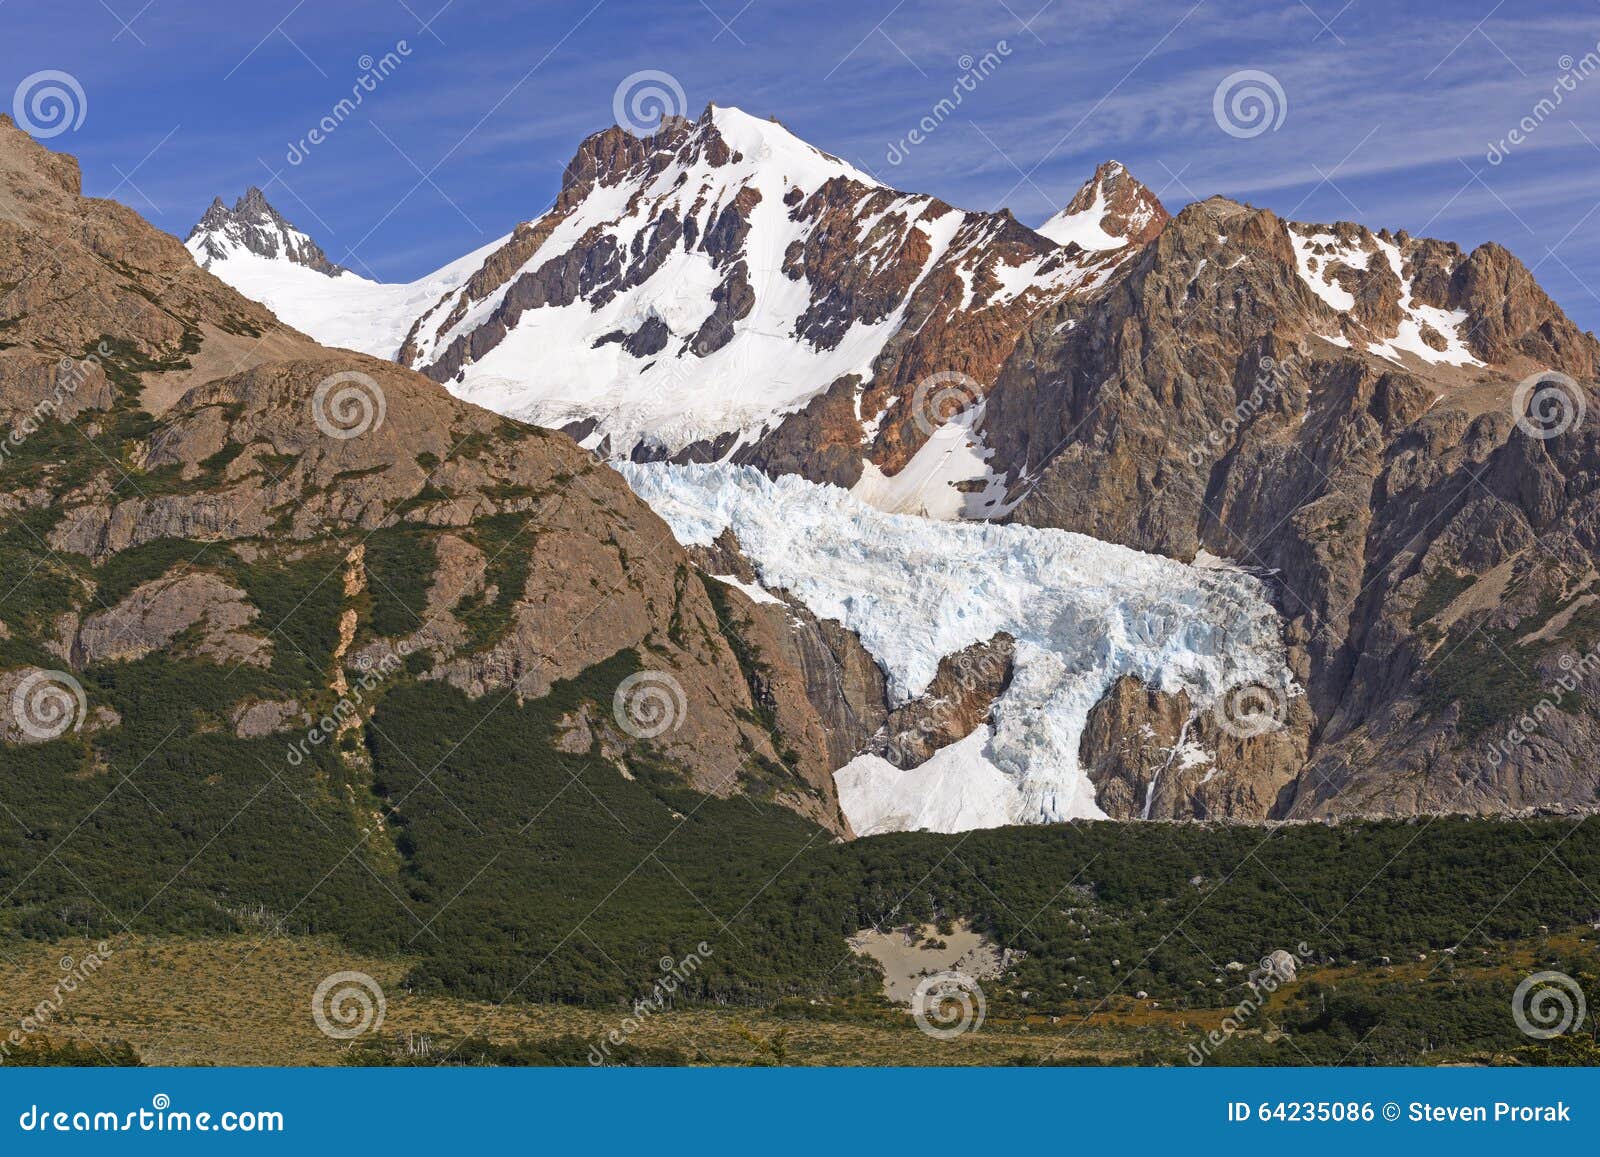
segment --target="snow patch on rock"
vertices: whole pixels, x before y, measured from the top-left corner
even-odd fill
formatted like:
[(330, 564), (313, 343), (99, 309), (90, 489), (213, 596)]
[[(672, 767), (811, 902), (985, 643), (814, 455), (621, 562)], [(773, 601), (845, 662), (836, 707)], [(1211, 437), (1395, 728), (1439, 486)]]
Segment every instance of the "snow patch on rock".
[(914, 514), (941, 520), (992, 518), (1007, 512), (1005, 476), (994, 474), (988, 463), (995, 452), (986, 446), (979, 431), (984, 405), (981, 401), (936, 429), (901, 470), (889, 476), (869, 459), (863, 459), (863, 473), (850, 493), (867, 504), (889, 513)]
[[(1469, 318), (1466, 310), (1450, 311), (1416, 302), (1413, 296), (1413, 281), (1404, 275), (1401, 253), (1395, 244), (1376, 238), (1376, 243), (1403, 287), (1399, 305), (1403, 315), (1396, 334), (1385, 341), (1369, 343), (1368, 351), (1400, 363), (1402, 352), (1407, 352), (1430, 364), (1479, 365), (1484, 364), (1473, 355), (1461, 336), (1461, 327)], [(1444, 338), (1444, 350), (1435, 349), (1422, 338), (1425, 326)]]

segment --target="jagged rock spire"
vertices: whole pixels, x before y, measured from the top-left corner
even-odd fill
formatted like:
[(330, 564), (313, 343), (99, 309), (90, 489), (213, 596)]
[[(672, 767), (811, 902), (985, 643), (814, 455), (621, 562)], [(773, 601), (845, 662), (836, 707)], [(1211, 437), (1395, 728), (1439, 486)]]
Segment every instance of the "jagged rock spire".
[(1039, 233), (1062, 244), (1073, 242), (1086, 249), (1109, 249), (1132, 243), (1146, 243), (1159, 235), (1170, 216), (1155, 194), (1139, 181), (1119, 161), (1109, 160), (1098, 166), (1094, 174), (1077, 192), (1067, 206), (1038, 228)]
[(214, 262), (223, 261), (236, 254), (247, 253), (270, 259), (282, 259), (334, 277), (344, 273), (343, 268), (331, 262), (317, 243), (293, 225), (271, 205), (262, 189), (252, 184), (230, 210), (220, 197), (216, 198), (186, 239), (186, 244), (202, 267), (210, 268)]

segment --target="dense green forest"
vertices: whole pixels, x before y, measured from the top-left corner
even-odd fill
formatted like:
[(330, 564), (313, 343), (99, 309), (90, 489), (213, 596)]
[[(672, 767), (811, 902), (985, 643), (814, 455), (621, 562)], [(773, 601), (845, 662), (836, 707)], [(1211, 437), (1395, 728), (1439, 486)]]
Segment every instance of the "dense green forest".
[[(265, 930), (333, 935), (359, 949), (415, 953), (414, 987), (486, 998), (612, 1004), (630, 1001), (656, 977), (660, 958), (682, 956), (703, 940), (714, 948), (679, 999), (766, 1006), (787, 997), (872, 991), (874, 976), (843, 939), (862, 927), (967, 917), (1001, 944), (1025, 952), (1005, 986), (1041, 1011), (1138, 989), (1195, 1007), (1223, 1007), (1236, 999), (1225, 965), (1305, 943), (1317, 961), (1364, 961), (1530, 936), (1539, 928), (1600, 919), (1600, 826), (1591, 821), (1428, 819), (1401, 822), (1263, 827), (1095, 823), (1004, 829), (951, 836), (906, 833), (841, 844), (778, 804), (757, 798), (710, 799), (688, 791), (670, 770), (636, 758), (627, 777), (606, 760), (560, 753), (551, 744), (552, 722), (582, 699), (602, 702), (639, 658), (623, 653), (530, 704), (477, 700), (407, 673), (393, 680), (367, 733), (373, 777), (361, 783), (326, 745), (294, 767), (281, 738), (241, 741), (216, 722), (241, 692), (198, 665), (154, 659), (89, 671), (90, 700), (115, 706), (121, 727), (7, 752), (0, 802), (14, 820), (0, 832), (1, 919), (9, 935), (52, 937), (75, 933)], [(274, 606), (305, 599), (295, 618), (334, 614), (288, 570), (251, 594)], [(271, 669), (237, 675), (262, 687), (300, 682), (316, 655), (280, 645)]]

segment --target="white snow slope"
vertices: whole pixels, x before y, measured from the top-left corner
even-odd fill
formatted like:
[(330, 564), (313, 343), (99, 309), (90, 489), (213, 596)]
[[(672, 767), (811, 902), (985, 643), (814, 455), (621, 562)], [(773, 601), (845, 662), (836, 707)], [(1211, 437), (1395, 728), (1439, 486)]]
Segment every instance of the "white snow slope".
[(1104, 189), (1097, 188), (1095, 202), (1087, 209), (1077, 212), (1064, 209), (1039, 226), (1036, 231), (1059, 244), (1076, 244), (1087, 250), (1097, 251), (1117, 248), (1127, 244), (1127, 239), (1110, 234), (1101, 226), (1106, 210)]
[(1129, 673), (1169, 693), (1185, 688), (1203, 711), (1227, 688), (1246, 681), (1292, 688), (1277, 618), (1259, 581), (1239, 571), (1189, 565), (1067, 532), (1010, 525), (939, 522), (872, 509), (843, 490), (788, 476), (772, 480), (754, 469), (717, 465), (620, 464), (629, 483), (686, 544), (706, 544), (731, 528), (767, 588), (787, 591), (820, 617), (835, 619), (854, 630), (885, 671), (897, 704), (925, 692), (942, 657), (1006, 630), (1018, 640), (1014, 678), (985, 726), (908, 772), (872, 756), (860, 756), (836, 773), (843, 811), (858, 834), (917, 829), (944, 831), (1103, 816), (1076, 755), (1088, 712), (1117, 677)]
[[(756, 300), (753, 310), (734, 325), (734, 339), (708, 356), (679, 355), (678, 346), (694, 334), (709, 312), (711, 294), (726, 275), (703, 252), (677, 247), (647, 282), (597, 307), (587, 300), (526, 311), (513, 332), (447, 386), (459, 397), (510, 416), (553, 428), (591, 417), (599, 423), (586, 444), (592, 447), (608, 434), (623, 454), (643, 440), (675, 452), (690, 443), (736, 430), (752, 438), (775, 416), (797, 409), (842, 374), (869, 373), (873, 361), (900, 323), (897, 316), (873, 325), (854, 325), (834, 349), (820, 350), (795, 337), (796, 320), (812, 301), (810, 284), (787, 277), (782, 269), (789, 246), (804, 237), (808, 226), (792, 221), (784, 197), (794, 188), (808, 195), (836, 176), (870, 189), (881, 187), (872, 178), (808, 145), (775, 124), (720, 106), (714, 112), (712, 126), (741, 159), (719, 166), (676, 159), (655, 176), (595, 189), (521, 268), (533, 270), (588, 237), (612, 235), (623, 253), (665, 212), (696, 220), (702, 235), (742, 189), (759, 191), (744, 249)], [(485, 321), (509, 291), (510, 282), (472, 305), (460, 322), (442, 331), (430, 328), (446, 308), (424, 319), (419, 337), (420, 359), (427, 361)], [(667, 324), (673, 337), (662, 356), (634, 357), (616, 343), (596, 345), (599, 336), (615, 330), (632, 331), (652, 316)], [(940, 254), (963, 218), (955, 210), (922, 226)], [(923, 199), (906, 197), (914, 212)]]
[(381, 283), (346, 270), (334, 277), (284, 258), (266, 258), (253, 253), (217, 234), (192, 238), (186, 245), (199, 261), (205, 242), (226, 250), (226, 257), (210, 259), (205, 268), (247, 297), (266, 305), (283, 321), (325, 345), (349, 349), (390, 360), (394, 360), (415, 318), (445, 295), (464, 283), (509, 237), (496, 240), (411, 283)]

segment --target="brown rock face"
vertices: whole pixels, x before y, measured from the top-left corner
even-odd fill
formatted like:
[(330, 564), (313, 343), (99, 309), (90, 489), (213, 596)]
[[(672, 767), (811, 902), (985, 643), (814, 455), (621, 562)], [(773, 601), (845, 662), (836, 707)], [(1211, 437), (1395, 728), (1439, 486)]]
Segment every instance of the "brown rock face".
[(969, 735), (988, 719), (993, 704), (1011, 683), (1016, 640), (1003, 632), (986, 641), (968, 647), (941, 660), (935, 678), (922, 696), (893, 710), (867, 749), (900, 768), (911, 768), (926, 762), (936, 751)]
[[(1100, 296), (1047, 309), (1024, 335), (990, 395), (983, 428), (997, 467), (1016, 480), (1013, 517), (1189, 559), (1202, 549), (1262, 570), (1285, 621), (1285, 638), (1311, 720), (1276, 746), (1255, 745), (1230, 760), (1205, 737), (1202, 714), (1187, 735), (1216, 756), (1217, 775), (1202, 787), (1170, 757), (1190, 709), (1139, 688), (1118, 687), (1102, 705), (1083, 749), (1108, 811), (1180, 816), (1309, 817), (1596, 806), (1596, 773), (1583, 755), (1593, 721), (1588, 711), (1545, 713), (1535, 729), (1518, 723), (1586, 653), (1596, 501), (1597, 424), (1561, 418), (1595, 411), (1596, 341), (1572, 327), (1509, 253), (1490, 245), (1465, 256), (1453, 246), (1354, 227), (1287, 225), (1270, 213), (1216, 199), (1186, 207)], [(1570, 377), (1529, 381), (1518, 403), (1518, 382), (1545, 369)]]
[[(832, 807), (838, 807), (831, 773), (866, 750), (901, 768), (912, 768), (925, 762), (939, 749), (966, 737), (988, 719), (992, 706), (1011, 681), (1015, 639), (1003, 633), (944, 658), (923, 696), (890, 710), (884, 674), (853, 632), (830, 620), (820, 620), (795, 599), (756, 603), (712, 579), (721, 594), (719, 613), (724, 623), (737, 623), (740, 636), (753, 645), (744, 662), (756, 700), (784, 722), (784, 733), (808, 735), (823, 758), (799, 758), (806, 780), (817, 783)], [(706, 574), (729, 576), (742, 582), (755, 582), (756, 574), (727, 530), (711, 548), (693, 548), (690, 553)]]
[(265, 667), (271, 660), (272, 641), (253, 632), (250, 627), (259, 613), (242, 591), (219, 576), (198, 570), (176, 573), (141, 585), (113, 608), (89, 615), (78, 629), (70, 653), (74, 666), (85, 667), (108, 661), (123, 662), (134, 660), (156, 651), (196, 657), (225, 667), (240, 662)]
[(1240, 707), (1240, 696), (1221, 702), (1215, 710), (1196, 713), (1185, 691), (1171, 696), (1127, 676), (1118, 679), (1091, 711), (1080, 746), (1080, 756), (1102, 810), (1115, 819), (1197, 820), (1211, 819), (1264, 820), (1273, 817), (1305, 757), (1312, 719), (1303, 698), (1285, 699), (1261, 689), (1261, 701)]
[(252, 700), (238, 704), (231, 717), (235, 735), (242, 739), (256, 738), (311, 725), (312, 719), (297, 701)]
[(882, 671), (854, 633), (832, 620), (820, 620), (795, 599), (784, 598), (779, 602), (753, 603), (718, 580), (719, 575), (754, 584), (758, 578), (731, 531), (727, 531), (709, 548), (691, 548), (690, 553), (715, 590), (726, 591), (724, 619), (737, 615), (748, 623), (746, 634), (759, 640), (766, 667), (784, 674), (756, 677), (767, 689), (768, 707), (798, 710), (803, 701), (815, 715), (818, 750), (823, 753), (828, 792), (833, 790), (831, 773), (861, 752), (882, 727), (888, 716), (887, 684)]
[(1536, 283), (1525, 266), (1501, 246), (1491, 243), (1480, 246), (1454, 269), (1448, 288), (1447, 307), (1465, 309), (1473, 320), (1469, 340), (1476, 355), (1494, 365), (1514, 365), (1521, 357), (1542, 368), (1559, 370), (1580, 378), (1593, 378), (1600, 369), (1594, 337), (1577, 329)]
[(863, 448), (861, 444), (861, 425), (856, 409), (861, 380), (853, 375), (838, 380), (824, 393), (811, 400), (804, 408), (787, 418), (777, 429), (753, 446), (735, 452), (731, 459), (738, 464), (755, 466), (772, 475), (799, 474), (817, 482), (849, 488), (859, 480), (863, 472)]

